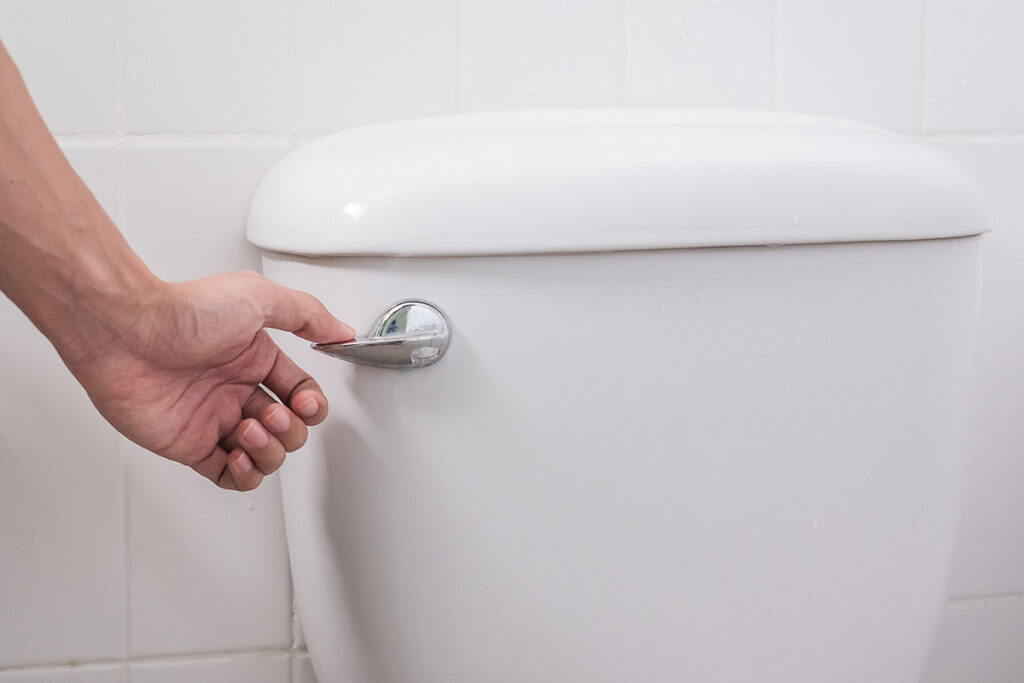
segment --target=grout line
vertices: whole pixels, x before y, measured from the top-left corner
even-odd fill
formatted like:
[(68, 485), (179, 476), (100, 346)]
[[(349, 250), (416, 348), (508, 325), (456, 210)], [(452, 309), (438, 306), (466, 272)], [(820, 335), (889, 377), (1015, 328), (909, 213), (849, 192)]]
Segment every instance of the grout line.
[(979, 595), (971, 595), (952, 597), (947, 600), (947, 605), (953, 606), (966, 605), (982, 605), (1003, 604), (1024, 603), (1024, 594), (1018, 593), (1005, 593), (1003, 594)]
[(123, 607), (122, 626), (122, 642), (121, 659), (126, 661), (129, 657), (131, 648), (130, 580), (132, 571), (131, 560), (131, 510), (129, 490), (130, 480), (129, 474), (130, 464), (130, 452), (120, 440), (117, 446), (121, 477), (122, 512), (123, 536), (122, 560), (124, 589), (122, 607)]
[[(114, 131), (116, 135), (123, 136), (127, 130), (124, 100), (126, 87), (124, 75), (125, 66), (124, 47), (124, 31), (125, 0), (114, 0), (113, 10), (114, 32), (114, 93), (115, 97), (114, 108)], [(78, 137), (74, 135), (61, 137)]]
[(257, 145), (264, 144), (271, 145), (286, 144), (295, 147), (304, 138), (296, 133), (273, 134), (255, 133), (154, 133), (132, 134), (106, 133), (73, 133), (54, 136), (59, 144), (110, 144), (114, 145), (119, 162), (123, 163), (127, 151), (134, 147), (153, 145), (170, 146), (196, 144), (242, 145)]
[(628, 6), (629, 0), (622, 0), (621, 8), (622, 30), (622, 70), (618, 102), (619, 106), (626, 107), (629, 101), (628, 92), (628, 88), (629, 80), (628, 76), (629, 68), (629, 21)]
[(298, 616), (294, 588), (294, 581), (290, 576), (289, 583), (289, 592), (291, 599), (291, 604), (290, 623), (289, 627), (290, 633), (290, 649), (294, 651), (299, 649), (297, 642), (297, 624)]
[[(289, 557), (288, 568), (288, 588), (290, 600), (289, 644), (289, 650), (291, 654), (289, 662), (289, 683), (296, 683), (295, 678), (295, 659), (294, 654), (299, 651), (297, 640), (297, 623), (298, 617), (293, 575), (291, 569), (291, 563)], [(280, 479), (279, 477), (277, 486), (279, 493), (281, 493)]]
[(298, 99), (302, 52), (300, 31), (302, 7), (302, 0), (291, 0), (289, 4), (288, 59), (288, 66), (287, 70), (288, 78), (287, 90), (288, 104), (288, 135), (293, 149), (298, 146), (299, 115), (300, 111)]
[(939, 139), (973, 141), (985, 140), (1016, 141), (1024, 141), (1024, 132), (1020, 131), (1008, 130), (974, 131), (937, 130), (924, 133), (921, 137), (924, 139)]
[[(126, 223), (126, 150), (122, 141), (126, 131), (125, 94), (126, 90), (124, 45), (126, 0), (114, 0), (113, 8), (114, 18), (114, 127), (116, 138), (114, 149), (115, 215), (111, 217), (115, 224), (122, 230)], [(130, 505), (128, 467), (128, 452), (118, 441), (117, 448), (119, 479), (118, 483), (121, 506), (121, 529), (122, 543), (120, 563), (121, 567), (121, 615), (120, 652), (122, 660), (127, 659), (130, 649), (130, 632), (131, 628), (129, 599), (130, 573)]]
[(286, 648), (262, 648), (242, 649), (218, 652), (202, 652), (117, 659), (78, 660), (53, 663), (8, 666), (0, 667), (0, 673), (47, 671), (78, 671), (107, 666), (126, 666), (134, 664), (164, 664), (194, 662), (204, 662), (224, 660), (249, 660), (282, 655), (289, 656), (306, 654), (308, 650), (285, 647)]
[(55, 135), (58, 143), (112, 143), (127, 147), (149, 144), (227, 143), (234, 144), (276, 144), (293, 141), (298, 137), (297, 133), (272, 134), (254, 133), (160, 133), (132, 134), (116, 133), (76, 133)]

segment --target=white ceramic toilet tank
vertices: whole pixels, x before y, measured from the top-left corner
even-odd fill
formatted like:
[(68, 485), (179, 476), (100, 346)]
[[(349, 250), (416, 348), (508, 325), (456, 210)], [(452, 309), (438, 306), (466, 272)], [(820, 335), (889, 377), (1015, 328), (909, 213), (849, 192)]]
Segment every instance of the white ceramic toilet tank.
[(989, 219), (975, 186), (945, 153), (876, 129), (814, 118), (762, 113), (607, 110), (465, 115), (352, 129), (304, 146), (272, 169), (252, 201), (248, 237), (266, 250), (263, 269), (270, 279), (313, 293), (345, 321), (366, 326), (398, 299), (426, 299), (451, 320), (451, 346), (435, 365), (404, 371), (347, 364), (281, 335), (286, 350), (319, 380), (332, 404), (330, 418), (281, 470), (287, 528), (298, 608), (320, 683), (916, 682), (919, 678), (944, 599), (967, 436), (967, 394), (978, 279), (979, 237)]

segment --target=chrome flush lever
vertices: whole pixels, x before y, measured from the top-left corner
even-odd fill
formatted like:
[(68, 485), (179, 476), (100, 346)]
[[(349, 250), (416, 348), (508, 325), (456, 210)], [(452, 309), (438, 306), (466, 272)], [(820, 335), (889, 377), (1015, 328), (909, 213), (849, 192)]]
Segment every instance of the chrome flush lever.
[(312, 344), (313, 349), (354, 363), (384, 368), (409, 369), (424, 367), (436, 363), (444, 354), (450, 342), (450, 326), (447, 318), (441, 310), (428, 302), (420, 300), (404, 300), (391, 306), (376, 320), (367, 336), (357, 336), (353, 341), (318, 344)]

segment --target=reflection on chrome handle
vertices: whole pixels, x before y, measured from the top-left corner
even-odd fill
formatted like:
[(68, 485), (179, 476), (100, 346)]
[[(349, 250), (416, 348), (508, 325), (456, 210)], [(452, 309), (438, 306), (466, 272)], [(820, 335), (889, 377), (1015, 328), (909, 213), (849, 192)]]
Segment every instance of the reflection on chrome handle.
[(444, 354), (450, 342), (450, 326), (444, 313), (434, 305), (422, 300), (404, 300), (393, 305), (376, 320), (368, 334), (346, 342), (328, 343), (311, 345), (316, 350), (358, 364), (384, 368), (405, 369), (419, 368), (436, 363)]

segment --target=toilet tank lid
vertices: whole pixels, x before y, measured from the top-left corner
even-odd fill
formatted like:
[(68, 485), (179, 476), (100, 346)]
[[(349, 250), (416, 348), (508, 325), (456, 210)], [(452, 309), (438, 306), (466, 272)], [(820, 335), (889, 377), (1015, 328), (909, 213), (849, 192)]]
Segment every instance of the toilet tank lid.
[(251, 243), (269, 250), (304, 255), (391, 255), (410, 256), (543, 253), (928, 239), (978, 234), (990, 228), (989, 210), (977, 185), (947, 152), (876, 128), (823, 118), (767, 112), (606, 109), (505, 112), (447, 116), (354, 128), (324, 137), (287, 155), (265, 176), (251, 203), (247, 231)]

